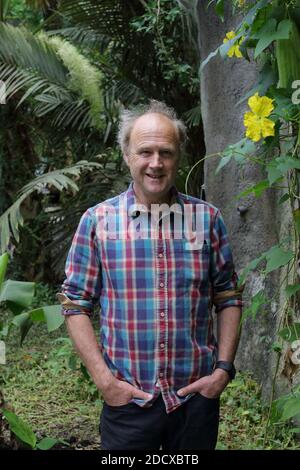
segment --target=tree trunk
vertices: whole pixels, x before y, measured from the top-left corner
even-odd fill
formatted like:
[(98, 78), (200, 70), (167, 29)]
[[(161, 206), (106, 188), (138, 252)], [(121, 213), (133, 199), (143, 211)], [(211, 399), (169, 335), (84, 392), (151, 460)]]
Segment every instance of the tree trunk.
[[(255, 164), (248, 163), (242, 170), (235, 162), (231, 162), (216, 175), (216, 168), (219, 163), (219, 158), (212, 157), (205, 160), (204, 178), (207, 201), (219, 207), (223, 215), (228, 229), (236, 267), (238, 272), (259, 255), (278, 242), (279, 232), (276, 216), (278, 195), (271, 191), (266, 191), (263, 196), (257, 199), (251, 196), (240, 201), (234, 198), (240, 192), (265, 178), (260, 168)], [(243, 115), (247, 107), (247, 102), (237, 105), (238, 101), (252, 88), (256, 81), (258, 71), (254, 62), (236, 58), (228, 58), (224, 60), (219, 56), (212, 59), (204, 69), (201, 78), (201, 92), (202, 114), (207, 155), (224, 150), (230, 144), (234, 144), (244, 137)], [(244, 323), (236, 363), (239, 369), (253, 371), (256, 378), (263, 382), (265, 393), (269, 390), (271, 374), (272, 362), (271, 346), (273, 342), (276, 329), (275, 312), (277, 305), (273, 303), (271, 309), (267, 306), (262, 314), (258, 314), (257, 319), (249, 319)], [(241, 18), (233, 17), (230, 10), (230, 2), (226, 2), (224, 23), (218, 18), (212, 5), (207, 9), (208, 1), (197, 0), (197, 17), (199, 36), (199, 48), (202, 61), (221, 44), (227, 32), (234, 30)], [(275, 274), (266, 281), (262, 280), (258, 272), (254, 272), (250, 277), (245, 288), (245, 298), (251, 299), (262, 287), (266, 294), (271, 296), (279, 285), (279, 275)]]

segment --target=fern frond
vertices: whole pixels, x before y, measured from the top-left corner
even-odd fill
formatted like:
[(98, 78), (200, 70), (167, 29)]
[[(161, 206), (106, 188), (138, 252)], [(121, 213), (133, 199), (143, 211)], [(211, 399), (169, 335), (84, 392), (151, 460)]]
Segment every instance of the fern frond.
[(19, 227), (23, 225), (24, 221), (21, 212), (21, 204), (34, 192), (40, 192), (47, 187), (53, 186), (60, 192), (66, 189), (72, 189), (74, 193), (79, 191), (78, 187), (71, 177), (79, 178), (83, 171), (90, 171), (103, 168), (101, 164), (94, 162), (80, 161), (74, 165), (59, 170), (55, 170), (39, 176), (32, 180), (19, 191), (17, 195), (17, 199), (0, 217), (0, 253), (6, 252), (12, 235), (17, 242), (19, 242)]

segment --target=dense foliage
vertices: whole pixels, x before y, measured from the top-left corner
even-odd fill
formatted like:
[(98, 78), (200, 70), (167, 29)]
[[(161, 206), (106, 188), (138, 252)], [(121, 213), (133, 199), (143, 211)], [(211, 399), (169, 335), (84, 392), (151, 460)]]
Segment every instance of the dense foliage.
[[(281, 270), (282, 274), (280, 286), (273, 294), (271, 298), (267, 297), (265, 290), (262, 286), (249, 301), (249, 306), (243, 311), (243, 321), (248, 317), (254, 318), (259, 314), (263, 314), (265, 306), (276, 300), (278, 307), (273, 314), (278, 328), (276, 340), (272, 346), (277, 358), (274, 376), (269, 419), (273, 422), (287, 421), (293, 418), (298, 419), (300, 415), (300, 388), (296, 380), (300, 362), (300, 352), (299, 293), (300, 289), (299, 270), (300, 200), (299, 192), (300, 145), (300, 102), (299, 98), (300, 74), (300, 2), (296, 0), (287, 1), (275, 0), (248, 1), (232, 1), (233, 13), (242, 14), (242, 20), (235, 31), (229, 31), (218, 48), (208, 56), (202, 64), (202, 68), (219, 53), (226, 60), (240, 60), (256, 61), (260, 70), (258, 83), (247, 94), (243, 99), (249, 104), (244, 116), (245, 136), (238, 143), (231, 145), (222, 152), (218, 172), (233, 159), (237, 164), (242, 166), (249, 162), (253, 162), (261, 167), (265, 178), (238, 195), (240, 199), (250, 194), (260, 197), (263, 192), (271, 189), (276, 192), (282, 212), (289, 215), (285, 228), (280, 234), (280, 241), (246, 266), (239, 282), (244, 283), (251, 271), (257, 270), (262, 281), (276, 270)], [(290, 386), (290, 393), (275, 400), (276, 382), (280, 372), (287, 378)], [(214, 4), (217, 14), (223, 19), (225, 3), (221, 0), (209, 3)], [(279, 295), (285, 299), (279, 301)]]
[[(21, 275), (28, 279), (53, 281), (54, 272), (57, 281), (61, 280), (66, 251), (80, 216), (86, 208), (125, 188), (128, 178), (115, 139), (120, 108), (145, 102), (150, 98), (161, 99), (173, 106), (189, 125), (189, 143), (178, 179), (178, 186), (183, 190), (187, 168), (205, 152), (199, 102), (199, 86), (195, 30), (186, 28), (187, 15), (177, 2), (168, 0), (146, 2), (133, 1), (129, 9), (117, 0), (106, 2), (91, 1), (79, 2), (63, 0), (59, 2), (27, 2), (34, 10), (17, 1), (7, 1), (0, 25), (0, 79), (6, 83), (6, 105), (0, 108), (1, 118), (6, 125), (1, 129), (0, 142), (1, 153), (0, 162), (2, 177), (6, 184), (2, 186), (1, 213), (16, 201), (18, 213), (11, 208), (0, 220), (0, 243), (2, 253), (7, 250), (12, 251)], [(68, 170), (82, 160), (102, 164), (102, 171), (82, 175), (78, 187), (68, 188), (52, 178), (53, 173)], [(201, 191), (201, 167), (190, 187), (191, 192), (199, 195)], [(39, 188), (24, 198), (28, 184)], [(31, 260), (29, 266), (26, 252), (31, 245)], [(25, 223), (20, 231), (21, 220)], [(79, 190), (85, 188), (84, 194)]]

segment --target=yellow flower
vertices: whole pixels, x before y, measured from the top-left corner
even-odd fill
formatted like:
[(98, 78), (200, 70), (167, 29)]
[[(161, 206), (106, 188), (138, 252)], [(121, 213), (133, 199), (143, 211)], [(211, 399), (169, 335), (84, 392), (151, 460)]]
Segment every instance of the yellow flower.
[(260, 97), (257, 93), (248, 99), (248, 104), (251, 110), (251, 111), (245, 113), (244, 118), (244, 125), (246, 128), (246, 137), (247, 137), (255, 142), (258, 142), (262, 138), (275, 135), (275, 122), (267, 118), (272, 112), (274, 108), (273, 100), (265, 96)]
[[(231, 47), (227, 53), (227, 54), (229, 57), (233, 57), (234, 55), (239, 58), (241, 58), (243, 57), (241, 52), (240, 49), (240, 44), (243, 42), (244, 38), (243, 36), (239, 41), (238, 41)], [(235, 32), (233, 31), (231, 31), (227, 33), (226, 36), (223, 41), (224, 44), (228, 42), (230, 40), (235, 38), (236, 36)]]

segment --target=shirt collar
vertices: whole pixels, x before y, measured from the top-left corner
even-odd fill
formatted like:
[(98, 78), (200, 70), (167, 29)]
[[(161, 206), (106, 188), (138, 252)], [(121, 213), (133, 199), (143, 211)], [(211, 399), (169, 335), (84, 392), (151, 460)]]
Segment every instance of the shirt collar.
[[(128, 210), (128, 216), (135, 217), (141, 213), (149, 213), (150, 211), (146, 206), (138, 202), (133, 187), (133, 182), (132, 180), (125, 194), (126, 202)], [(170, 188), (171, 202), (170, 207), (172, 207), (172, 212), (182, 214), (182, 202), (180, 198), (179, 193), (174, 185)]]

